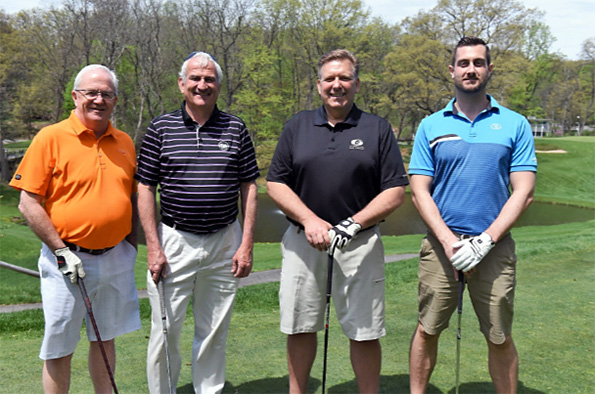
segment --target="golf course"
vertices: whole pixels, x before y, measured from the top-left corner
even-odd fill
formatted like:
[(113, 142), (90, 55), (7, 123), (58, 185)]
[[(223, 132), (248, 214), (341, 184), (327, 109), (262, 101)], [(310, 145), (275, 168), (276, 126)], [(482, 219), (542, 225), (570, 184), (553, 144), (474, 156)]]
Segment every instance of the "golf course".
[[(513, 335), (519, 355), (519, 394), (595, 393), (595, 180), (595, 137), (566, 137), (560, 138), (536, 139), (538, 166), (536, 201), (584, 208), (585, 221), (543, 226), (514, 227), (512, 231), (517, 247), (518, 264)], [(224, 393), (288, 393), (288, 376), (285, 355), (285, 336), (279, 330), (278, 282), (241, 287), (238, 292), (227, 343), (227, 369)], [(380, 393), (409, 393), (408, 357), (409, 343), (417, 322), (417, 257), (386, 264), (386, 318), (387, 336), (381, 340), (383, 352)], [(42, 393), (41, 376), (43, 362), (38, 356), (44, 329), (44, 320), (41, 308), (0, 314), (0, 394)], [(40, 242), (27, 226), (18, 209), (19, 193), (0, 182), (0, 260), (36, 271)], [(495, 393), (487, 367), (487, 347), (467, 294), (464, 295), (461, 336), (460, 393)], [(120, 394), (148, 393), (145, 367), (150, 325), (150, 306), (147, 298), (140, 299), (142, 329), (118, 338), (115, 378)], [(349, 345), (331, 309), (327, 378), (328, 393), (357, 393), (357, 387), (349, 359)], [(448, 329), (441, 336), (437, 363), (427, 393), (455, 393), (456, 313)], [(39, 279), (0, 267), (0, 305), (40, 303)], [(94, 393), (87, 367), (88, 343), (83, 328), (80, 341), (72, 361), (71, 393)], [(177, 388), (178, 394), (193, 393), (190, 359), (194, 326), (190, 308), (180, 342), (184, 358)], [(254, 272), (281, 268), (280, 243), (257, 243), (254, 252)], [(417, 253), (424, 234), (384, 237), (385, 255)], [(318, 356), (311, 371), (309, 393), (321, 393), (323, 332), (319, 336)], [(146, 289), (146, 248), (140, 244), (135, 270), (137, 289)]]

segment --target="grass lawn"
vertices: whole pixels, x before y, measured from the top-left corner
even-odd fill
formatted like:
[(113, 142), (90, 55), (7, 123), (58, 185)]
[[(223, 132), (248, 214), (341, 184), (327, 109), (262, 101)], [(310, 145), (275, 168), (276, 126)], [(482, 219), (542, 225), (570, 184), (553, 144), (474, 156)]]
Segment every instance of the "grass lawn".
[[(519, 228), (514, 231), (519, 257), (514, 336), (520, 355), (520, 393), (591, 393), (595, 387), (595, 365), (593, 327), (595, 320), (593, 281), (595, 277), (595, 234), (592, 230), (595, 221), (551, 226)], [(229, 334), (226, 393), (287, 393), (287, 376), (285, 360), (285, 337), (278, 331), (278, 282), (240, 288)], [(382, 393), (408, 392), (407, 356), (409, 340), (416, 323), (416, 258), (387, 265), (387, 305), (386, 316), (388, 335), (383, 340), (383, 366), (381, 384)], [(40, 310), (0, 315), (0, 340), (2, 351), (0, 370), (3, 376), (11, 376), (0, 387), (0, 393), (40, 393), (40, 374), (42, 362), (37, 358), (43, 331), (43, 317)], [(486, 346), (472, 311), (469, 298), (464, 299), (462, 340), (461, 393), (494, 393), (487, 369)], [(142, 329), (118, 339), (118, 367), (116, 379), (122, 393), (146, 393), (145, 358), (149, 327), (149, 308), (147, 300), (141, 300)], [(351, 393), (357, 391), (349, 362), (348, 345), (334, 316), (330, 324), (328, 383), (329, 393)], [(438, 363), (428, 393), (449, 393), (453, 391), (456, 336), (456, 319), (441, 337)], [(78, 393), (91, 393), (91, 385), (86, 368), (87, 347), (83, 340), (74, 355), (72, 391)], [(181, 342), (186, 355), (179, 383), (178, 393), (192, 393), (189, 361), (193, 330), (190, 314), (185, 324)], [(319, 354), (312, 371), (310, 392), (320, 392), (322, 341), (321, 335)], [(413, 243), (419, 241), (419, 236), (402, 236)]]
[[(515, 314), (514, 337), (520, 356), (519, 393), (595, 393), (595, 339), (592, 328), (595, 322), (595, 242), (594, 221), (551, 226), (524, 227), (513, 229), (519, 259)], [(278, 329), (278, 282), (240, 288), (229, 334), (227, 353), (227, 383), (223, 393), (282, 393), (288, 390), (284, 335)], [(383, 340), (382, 393), (408, 393), (408, 347), (416, 322), (417, 258), (389, 264), (386, 268), (386, 322), (388, 334)], [(537, 144), (549, 150), (564, 149), (566, 154), (538, 153), (539, 171), (536, 195), (538, 200), (595, 208), (595, 162), (593, 138), (537, 139)], [(38, 357), (43, 331), (43, 315), (40, 309), (0, 315), (0, 393), (41, 393), (41, 361)], [(35, 270), (40, 243), (24, 223), (17, 207), (18, 193), (0, 183), (0, 260)], [(464, 301), (461, 368), (461, 393), (494, 393), (488, 372), (486, 346), (467, 296)], [(121, 393), (146, 393), (145, 361), (150, 321), (148, 300), (141, 300), (142, 329), (117, 339), (118, 359), (116, 382)], [(348, 344), (332, 314), (327, 382), (330, 393), (352, 393), (357, 391), (349, 360)], [(438, 364), (433, 374), (428, 393), (454, 393), (456, 321), (454, 317), (441, 339)], [(0, 268), (0, 304), (40, 302), (38, 279)], [(86, 370), (87, 346), (83, 339), (74, 355), (72, 370), (72, 393), (92, 393), (92, 386)], [(193, 326), (190, 314), (184, 326), (181, 342), (185, 356), (177, 393), (192, 393), (189, 357), (192, 344)], [(280, 264), (279, 243), (260, 243), (255, 248), (255, 271), (278, 268)], [(384, 237), (386, 254), (417, 253), (422, 234), (396, 237)], [(321, 392), (322, 336), (320, 336), (319, 355), (312, 370), (310, 392)], [(135, 269), (138, 289), (145, 288), (146, 248), (141, 246)]]

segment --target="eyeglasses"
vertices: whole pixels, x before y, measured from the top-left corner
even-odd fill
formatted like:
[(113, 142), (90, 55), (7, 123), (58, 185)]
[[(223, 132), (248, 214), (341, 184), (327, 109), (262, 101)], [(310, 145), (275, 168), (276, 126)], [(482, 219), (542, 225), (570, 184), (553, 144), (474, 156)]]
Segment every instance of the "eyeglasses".
[(116, 96), (116, 92), (93, 90), (81, 89), (76, 91), (83, 94), (86, 98), (90, 100), (95, 100), (100, 94), (104, 100), (113, 100)]
[(205, 53), (206, 54), (211, 57), (211, 59), (215, 62), (217, 62), (216, 58), (212, 55), (209, 53), (201, 51), (194, 51), (188, 55), (185, 59), (185, 61), (189, 60), (197, 54), (201, 52)]

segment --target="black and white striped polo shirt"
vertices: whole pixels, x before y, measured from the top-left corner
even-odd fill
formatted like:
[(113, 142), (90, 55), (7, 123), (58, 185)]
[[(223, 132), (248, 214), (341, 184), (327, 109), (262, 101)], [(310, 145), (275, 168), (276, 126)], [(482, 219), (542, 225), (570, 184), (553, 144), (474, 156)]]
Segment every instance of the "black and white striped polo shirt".
[(246, 126), (240, 118), (215, 109), (209, 120), (202, 127), (192, 120), (186, 111), (184, 102), (181, 109), (156, 117), (150, 124), (143, 141), (138, 160), (138, 170), (135, 178), (141, 183), (153, 186), (159, 186), (162, 221), (181, 230), (201, 234), (214, 232), (230, 224), (236, 219), (238, 212), (238, 199), (241, 182), (250, 182), (259, 177), (254, 148)]

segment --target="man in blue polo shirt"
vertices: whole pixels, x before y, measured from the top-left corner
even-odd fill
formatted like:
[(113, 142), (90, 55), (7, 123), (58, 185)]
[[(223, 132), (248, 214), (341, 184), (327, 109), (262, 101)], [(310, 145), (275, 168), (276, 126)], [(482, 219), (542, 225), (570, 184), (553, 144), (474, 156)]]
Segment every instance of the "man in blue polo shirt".
[[(192, 372), (195, 393), (221, 393), (225, 382), (225, 343), (239, 278), (247, 276), (252, 268), (253, 238), (257, 206), (257, 187), (254, 181), (259, 175), (253, 145), (242, 119), (218, 110), (216, 104), (222, 81), (222, 70), (212, 56), (203, 52), (194, 52), (182, 64), (178, 85), (185, 99), (180, 109), (155, 118), (148, 127), (139, 156), (137, 178), (139, 182), (139, 214), (146, 237), (148, 256), (148, 271), (147, 285), (152, 311), (152, 326), (148, 349), (147, 370), (150, 393), (169, 393), (168, 370), (162, 327), (160, 303), (156, 283), (163, 280), (167, 319), (173, 392), (178, 379), (182, 362), (179, 347), (179, 340), (187, 307), (191, 299), (195, 322), (195, 334), (192, 353)], [(156, 187), (160, 190), (161, 222), (158, 226), (155, 220)], [(238, 194), (241, 199), (243, 226), (238, 221)]]
[(448, 326), (449, 320), (457, 305), (459, 274), (464, 273), (473, 305), (488, 346), (490, 374), (498, 393), (516, 393), (518, 369), (518, 355), (511, 335), (516, 266), (515, 246), (509, 230), (533, 200), (537, 164), (530, 125), (524, 117), (500, 105), (485, 91), (493, 69), (488, 46), (479, 38), (463, 37), (456, 46), (449, 70), (455, 85), (455, 98), (442, 110), (424, 119), (417, 132), (409, 169), (413, 201), (429, 230), (420, 250), (419, 279), (419, 306), (418, 325), (412, 340), (410, 352), (410, 381), (412, 393), (424, 393), (436, 362), (439, 335)]
[(317, 331), (323, 330), (326, 294), (328, 249), (336, 261), (332, 279), (332, 296), (337, 314), (344, 333), (350, 340), (351, 359), (360, 392), (373, 393), (378, 391), (381, 362), (381, 350), (379, 338), (385, 335), (384, 318), (384, 251), (377, 224), (403, 203), (405, 188), (408, 182), (397, 143), (389, 123), (380, 117), (361, 111), (353, 102), (361, 84), (358, 77), (359, 65), (357, 58), (347, 50), (334, 50), (322, 56), (318, 63), (318, 90), (324, 105), (316, 110), (300, 112), (287, 122), (276, 149), (267, 177), (268, 193), (292, 223), (281, 240), (283, 257), (280, 290), (281, 331), (287, 335), (287, 354), (291, 393), (306, 393), (311, 368), (316, 355)]

